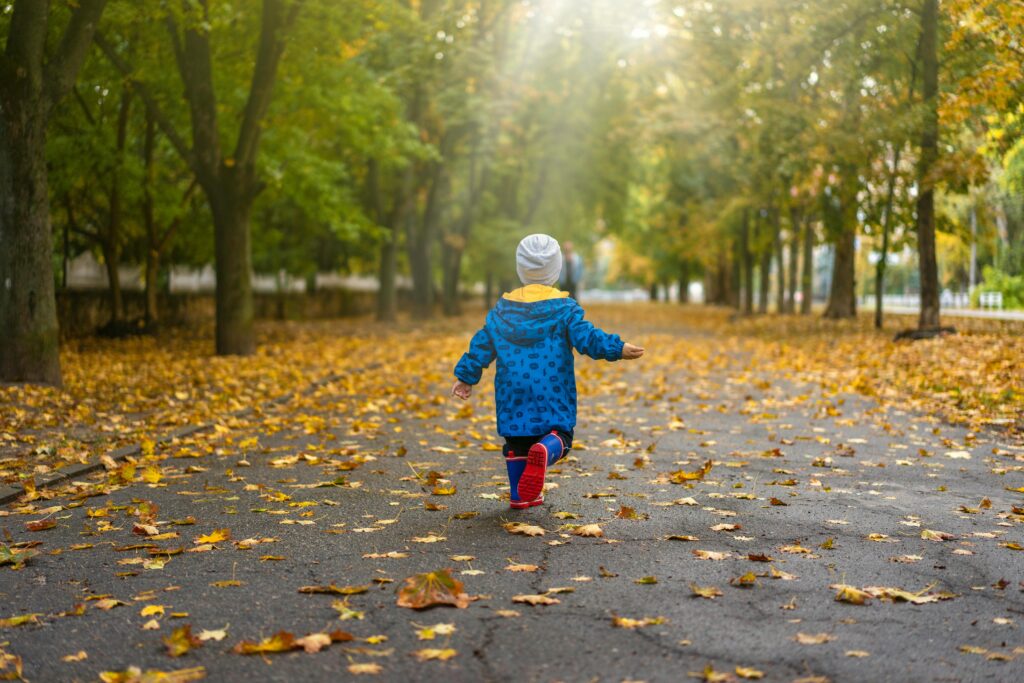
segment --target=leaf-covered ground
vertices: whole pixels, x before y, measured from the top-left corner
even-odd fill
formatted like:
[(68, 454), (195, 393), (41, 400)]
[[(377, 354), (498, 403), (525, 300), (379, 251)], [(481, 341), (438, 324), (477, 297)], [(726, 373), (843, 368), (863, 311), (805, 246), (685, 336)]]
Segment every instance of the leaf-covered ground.
[[(176, 672), (177, 680), (333, 680), (340, 677), (441, 680), (741, 680), (1016, 680), (1024, 670), (1024, 448), (1013, 438), (1021, 403), (1020, 340), (990, 329), (908, 346), (863, 329), (792, 320), (729, 321), (723, 313), (644, 306), (595, 309), (595, 319), (649, 349), (636, 364), (578, 362), (581, 405), (576, 451), (550, 474), (546, 506), (513, 513), (494, 429), (489, 371), (469, 405), (447, 399), (451, 368), (478, 319), (394, 331), (357, 322), (267, 327), (261, 355), (248, 359), (211, 359), (207, 343), (175, 339), (90, 345), (65, 354), (68, 393), (4, 389), (5, 477), (59, 464), (63, 447), (97, 456), (113, 441), (143, 440), (143, 455), (89, 479), (33, 492), (0, 512), (0, 674), (32, 680), (143, 680), (146, 670)], [(147, 444), (173, 425), (195, 422), (213, 427), (168, 445)]]

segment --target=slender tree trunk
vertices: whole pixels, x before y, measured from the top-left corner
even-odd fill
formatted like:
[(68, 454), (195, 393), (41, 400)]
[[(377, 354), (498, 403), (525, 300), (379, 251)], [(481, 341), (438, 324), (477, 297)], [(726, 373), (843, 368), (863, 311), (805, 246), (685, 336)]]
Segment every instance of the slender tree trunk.
[(485, 277), (485, 288), (484, 299), (485, 309), (489, 309), (494, 305), (495, 301), (494, 289), (495, 283), (493, 271), (489, 270), (488, 271)]
[(788, 275), (788, 288), (785, 311), (788, 314), (794, 314), (796, 310), (796, 295), (798, 288), (798, 266), (800, 247), (800, 234), (801, 220), (799, 208), (790, 207), (790, 229)]
[(18, 97), (8, 91), (27, 84), (1, 84), (0, 117), (0, 330), (0, 380), (61, 385), (59, 354), (59, 336), (52, 259), (52, 245), (45, 152), (46, 117), (41, 97)]
[(742, 313), (750, 316), (753, 312), (754, 284), (754, 268), (750, 242), (750, 209), (744, 209), (742, 220), (740, 246), (743, 270), (743, 302)]
[(759, 272), (758, 313), (767, 315), (768, 309), (770, 286), (770, 280), (772, 256), (770, 245), (765, 245), (761, 253)]
[(116, 334), (124, 318), (122, 290), (119, 275), (120, 259), (118, 245), (109, 238), (102, 240), (100, 246), (108, 281), (108, 293), (111, 310), (111, 317), (108, 323), (110, 330)]
[(772, 210), (773, 230), (773, 243), (777, 270), (776, 277), (776, 311), (779, 315), (785, 312), (786, 290), (786, 270), (784, 260), (784, 247), (782, 238), (781, 217), (781, 210), (777, 207)]
[(213, 214), (215, 238), (216, 300), (216, 348), (218, 355), (248, 355), (254, 352), (252, 281), (250, 231), (250, 216), (252, 201), (245, 191), (237, 187), (238, 182), (226, 182), (220, 193), (212, 196), (208, 194)]
[(876, 265), (875, 302), (874, 324), (877, 329), (883, 329), (883, 300), (885, 288), (885, 276), (890, 245), (891, 228), (897, 176), (901, 152), (900, 148), (895, 148), (892, 167), (888, 181), (887, 195), (882, 224), (882, 244), (879, 259)]
[(112, 173), (107, 228), (101, 246), (108, 277), (108, 287), (111, 310), (110, 328), (116, 335), (124, 317), (123, 297), (119, 275), (122, 234), (121, 170), (124, 162), (124, 152), (127, 140), (127, 130), (131, 99), (131, 89), (123, 88), (118, 114), (116, 133), (116, 155)]
[(803, 252), (801, 278), (801, 300), (800, 311), (801, 315), (809, 315), (812, 309), (813, 299), (814, 257), (815, 236), (813, 222), (809, 215), (803, 219)]
[(680, 272), (679, 283), (678, 300), (680, 304), (685, 304), (689, 303), (689, 286), (691, 275), (691, 271), (690, 264), (684, 260), (680, 265)]
[(458, 316), (461, 312), (459, 297), (459, 284), (461, 273), (461, 267), (463, 251), (460, 247), (445, 243), (443, 249), (442, 267), (443, 271), (442, 308), (445, 316)]
[(155, 176), (154, 154), (155, 148), (155, 121), (147, 110), (143, 156), (144, 169), (143, 184), (143, 217), (146, 235), (145, 284), (145, 324), (147, 331), (153, 331), (159, 324), (158, 300), (157, 295), (160, 253), (155, 214), (154, 190)]
[(739, 310), (740, 306), (741, 274), (739, 266), (739, 259), (731, 257), (727, 250), (722, 249), (719, 254), (721, 285), (723, 290), (722, 303)]
[(649, 302), (658, 302), (658, 284), (656, 280), (649, 285)]
[(938, 273), (936, 254), (934, 182), (932, 172), (938, 158), (939, 119), (938, 114), (939, 70), (938, 49), (938, 0), (924, 0), (921, 16), (921, 47), (923, 78), (923, 101), (925, 105), (925, 114), (921, 134), (921, 151), (918, 172), (918, 181), (920, 192), (917, 203), (917, 228), (921, 297), (921, 303), (918, 327), (922, 330), (933, 330), (940, 327), (940, 307)]

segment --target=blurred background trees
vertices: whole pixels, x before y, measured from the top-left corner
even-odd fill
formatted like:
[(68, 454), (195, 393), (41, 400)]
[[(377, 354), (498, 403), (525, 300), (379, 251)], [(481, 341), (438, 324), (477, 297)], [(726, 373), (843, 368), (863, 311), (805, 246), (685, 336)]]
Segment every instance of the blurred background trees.
[[(379, 319), (394, 320), (403, 285), (414, 317), (459, 314), (473, 285), (488, 303), (516, 283), (513, 250), (527, 232), (547, 231), (585, 254), (588, 287), (632, 283), (656, 295), (702, 293), (706, 302), (736, 307), (741, 313), (810, 313), (816, 299), (828, 318), (852, 317), (861, 301), (872, 300), (880, 325), (884, 293), (917, 293), (925, 333), (939, 326), (940, 293), (1001, 291), (1007, 307), (1024, 301), (1024, 6), (995, 0), (637, 0), (350, 0), (168, 0), (160, 3), (0, 1), (4, 122), (0, 134), (0, 281), (0, 318), (12, 333), (0, 339), (0, 379), (60, 382), (55, 340), (54, 289), (67, 284), (67, 261), (90, 251), (106, 270), (110, 333), (156, 329), (170, 266), (215, 266), (218, 352), (247, 353), (254, 348), (251, 272), (315, 286), (318, 272), (374, 276)], [(126, 315), (120, 265), (137, 265), (146, 295), (143, 318)], [(32, 192), (24, 191), (24, 151), (35, 144)]]

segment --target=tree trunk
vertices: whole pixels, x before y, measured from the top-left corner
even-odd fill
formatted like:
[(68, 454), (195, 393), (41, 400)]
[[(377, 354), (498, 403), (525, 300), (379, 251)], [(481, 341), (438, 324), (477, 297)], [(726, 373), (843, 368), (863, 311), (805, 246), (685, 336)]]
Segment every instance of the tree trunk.
[(649, 302), (658, 302), (658, 284), (656, 281), (649, 284)]
[(20, 83), (0, 84), (0, 210), (0, 330), (0, 381), (44, 383), (60, 386), (59, 337), (52, 259), (52, 245), (45, 152), (46, 120), (43, 99), (10, 92), (29, 87)]
[(890, 243), (892, 216), (895, 194), (895, 189), (901, 150), (895, 148), (889, 180), (882, 224), (882, 244), (879, 259), (876, 265), (875, 302), (874, 324), (877, 329), (883, 329), (883, 301), (885, 286), (885, 276)]
[(918, 183), (920, 192), (917, 203), (917, 230), (921, 296), (921, 303), (918, 327), (922, 330), (934, 330), (940, 327), (940, 308), (935, 229), (934, 183), (932, 172), (938, 158), (939, 121), (938, 112), (939, 70), (938, 49), (938, 0), (924, 0), (921, 16), (921, 47), (923, 78), (923, 101), (925, 105), (925, 114), (921, 134), (921, 151), (918, 169)]
[(740, 247), (743, 271), (743, 302), (742, 313), (750, 316), (753, 312), (754, 278), (754, 269), (750, 243), (750, 209), (744, 209), (742, 221)]
[(837, 238), (835, 242), (835, 254), (832, 281), (825, 317), (831, 319), (853, 318), (856, 314), (855, 289), (855, 231), (851, 228), (843, 231)]
[(108, 323), (110, 330), (116, 334), (124, 316), (122, 291), (119, 276), (120, 257), (118, 245), (108, 238), (101, 241), (101, 249), (108, 281), (108, 293), (111, 310), (111, 317)]
[(101, 247), (107, 271), (111, 313), (109, 324), (111, 331), (117, 334), (124, 317), (123, 296), (119, 277), (122, 231), (121, 170), (123, 166), (131, 99), (131, 91), (126, 86), (122, 91), (118, 115), (116, 133), (116, 152), (115, 161), (111, 176), (111, 186), (109, 198), (109, 212), (106, 233), (101, 243)]
[(835, 256), (828, 304), (824, 316), (830, 319), (842, 319), (856, 317), (856, 284), (855, 280), (857, 217), (857, 182), (855, 169), (848, 167), (843, 170), (838, 207), (830, 207), (830, 212), (835, 222), (831, 231), (834, 236)]
[(144, 172), (143, 179), (143, 217), (146, 235), (145, 286), (145, 324), (147, 331), (152, 331), (158, 326), (159, 318), (157, 293), (160, 250), (156, 223), (153, 197), (155, 177), (154, 155), (155, 147), (155, 122), (147, 110), (143, 155)]
[(377, 300), (377, 321), (392, 322), (397, 318), (397, 294), (396, 285), (397, 263), (397, 232), (391, 227), (380, 246), (378, 272), (379, 288)]
[(798, 266), (800, 246), (800, 234), (801, 220), (799, 208), (791, 207), (790, 212), (790, 229), (788, 275), (788, 288), (785, 312), (790, 315), (796, 313), (796, 295), (798, 287)]
[(215, 237), (216, 301), (216, 351), (218, 355), (249, 355), (255, 351), (255, 340), (253, 332), (253, 308), (251, 270), (250, 218), (252, 200), (244, 189), (240, 190), (237, 182), (223, 182), (220, 192), (208, 197), (212, 209)]
[(812, 217), (806, 216), (803, 222), (803, 252), (801, 278), (801, 300), (800, 311), (801, 315), (809, 315), (812, 309), (813, 297), (814, 253), (815, 237)]
[(60, 386), (59, 332), (56, 308), (46, 155), (46, 129), (49, 112), (70, 90), (83, 63), (106, 0), (80, 0), (74, 6), (68, 24), (56, 44), (54, 57), (44, 64), (51, 3), (34, 0), (19, 0), (6, 6), (10, 16), (4, 48), (0, 57), (0, 331), (0, 381), (45, 383)]
[(689, 303), (689, 286), (691, 274), (690, 263), (683, 261), (680, 266), (679, 288), (678, 295), (678, 300), (680, 304), (685, 304)]
[(763, 249), (760, 261), (759, 273), (758, 314), (767, 314), (769, 300), (772, 253), (770, 246), (766, 245)]
[(456, 316), (462, 313), (459, 298), (459, 285), (463, 252), (461, 248), (452, 245), (446, 242), (443, 246), (443, 256), (442, 261), (443, 275), (442, 304), (444, 316)]
[(784, 248), (782, 239), (781, 216), (781, 211), (778, 207), (772, 210), (773, 222), (773, 243), (777, 270), (776, 279), (776, 312), (780, 314), (785, 313), (786, 289), (786, 272), (784, 260)]

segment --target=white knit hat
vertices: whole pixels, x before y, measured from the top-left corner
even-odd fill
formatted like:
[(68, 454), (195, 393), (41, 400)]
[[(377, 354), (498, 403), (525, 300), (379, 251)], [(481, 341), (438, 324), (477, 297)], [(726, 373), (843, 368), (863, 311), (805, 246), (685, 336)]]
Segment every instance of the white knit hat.
[(562, 267), (562, 256), (559, 244), (554, 238), (545, 234), (531, 234), (523, 239), (519, 244), (516, 252), (517, 274), (524, 285), (534, 284), (551, 285), (557, 283)]

